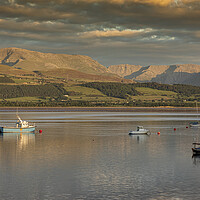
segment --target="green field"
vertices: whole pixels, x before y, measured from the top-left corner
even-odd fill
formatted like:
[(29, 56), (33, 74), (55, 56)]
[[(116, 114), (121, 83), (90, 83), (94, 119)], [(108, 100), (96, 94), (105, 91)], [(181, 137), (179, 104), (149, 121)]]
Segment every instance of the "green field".
[(109, 102), (107, 101), (116, 102), (124, 102), (124, 100), (119, 98), (109, 97), (103, 94), (103, 93), (96, 89), (80, 86), (69, 86), (67, 87), (63, 87), (65, 88), (67, 92), (73, 92), (77, 95), (69, 95), (69, 98), (73, 100), (79, 100), (90, 101), (94, 101), (105, 102), (103, 101)]
[[(65, 89), (69, 92), (73, 92), (76, 94), (74, 95), (69, 95), (69, 98), (73, 100), (95, 101), (100, 102), (109, 102), (107, 101), (114, 102), (122, 103), (127, 101), (124, 99), (112, 97), (109, 97), (104, 94), (98, 90), (93, 88), (90, 88), (82, 86), (78, 86), (74, 85), (75, 86), (66, 86)], [(135, 88), (139, 93), (140, 91), (141, 95), (134, 96), (130, 96), (128, 100), (128, 101), (132, 100), (150, 101), (155, 100), (153, 101), (168, 100), (172, 100), (177, 98), (178, 96), (176, 92), (171, 91), (167, 91), (155, 89), (144, 87), (137, 87)]]
[(134, 89), (136, 89), (136, 90), (142, 94), (143, 95), (134, 96), (133, 98), (136, 100), (157, 100), (164, 99), (164, 100), (177, 98), (177, 93), (170, 91), (166, 91), (154, 89), (143, 87), (138, 87)]
[(67, 87), (63, 87), (67, 90), (65, 91), (73, 92), (71, 91), (78, 93), (79, 93), (83, 96), (90, 96), (88, 95), (97, 96), (107, 96), (105, 95), (99, 91), (95, 89), (81, 86), (69, 86)]
[(31, 79), (12, 79), (14, 80), (16, 84), (34, 84), (38, 82), (39, 81), (35, 81)]
[(6, 99), (4, 100), (9, 101), (16, 102), (14, 101), (23, 102), (33, 102), (41, 100), (42, 99), (40, 99), (36, 97), (19, 97), (17, 98), (12, 98)]

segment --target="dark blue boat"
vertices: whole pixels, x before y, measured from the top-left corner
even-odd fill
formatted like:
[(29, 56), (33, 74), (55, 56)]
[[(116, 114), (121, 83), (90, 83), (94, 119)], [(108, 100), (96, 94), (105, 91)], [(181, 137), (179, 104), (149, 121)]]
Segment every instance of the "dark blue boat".
[(200, 143), (199, 142), (195, 142), (193, 143), (194, 147), (192, 149), (194, 155), (200, 155)]

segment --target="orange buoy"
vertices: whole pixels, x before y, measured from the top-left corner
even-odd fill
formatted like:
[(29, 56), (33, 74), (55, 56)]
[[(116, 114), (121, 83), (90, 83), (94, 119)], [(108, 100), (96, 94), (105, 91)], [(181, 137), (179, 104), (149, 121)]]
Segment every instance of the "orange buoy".
[(42, 133), (42, 130), (39, 130), (39, 133)]

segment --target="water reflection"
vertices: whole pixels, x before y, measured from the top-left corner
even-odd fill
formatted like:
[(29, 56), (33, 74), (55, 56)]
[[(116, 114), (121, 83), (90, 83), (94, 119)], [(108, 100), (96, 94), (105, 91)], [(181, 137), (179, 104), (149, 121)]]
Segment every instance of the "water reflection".
[(4, 142), (16, 143), (17, 148), (21, 148), (20, 149), (27, 147), (30, 144), (35, 142), (35, 134), (33, 133), (1, 133), (0, 136), (1, 140)]
[(1, 133), (0, 138), (0, 153), (2, 161), (3, 161), (3, 157), (4, 159), (6, 154), (7, 158), (5, 159), (9, 159), (10, 158), (11, 160), (15, 158), (17, 153), (19, 153), (23, 151), (29, 147), (35, 144), (35, 134), (31, 133), (30, 134), (14, 133)]
[(129, 136), (132, 140), (137, 142), (138, 143), (143, 143), (151, 136), (147, 135), (129, 135)]
[(200, 165), (200, 155), (194, 155), (192, 156), (193, 162), (194, 165), (199, 167)]

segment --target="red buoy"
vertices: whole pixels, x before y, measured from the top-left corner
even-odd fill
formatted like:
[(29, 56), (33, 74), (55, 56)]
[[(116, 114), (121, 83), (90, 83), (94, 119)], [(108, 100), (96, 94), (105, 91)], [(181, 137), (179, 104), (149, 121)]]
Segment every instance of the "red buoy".
[(39, 130), (39, 133), (42, 133), (42, 130)]
[(174, 128), (174, 131), (176, 131), (176, 128)]
[(188, 128), (188, 127), (189, 126), (185, 127)]
[(157, 132), (158, 135), (160, 135), (160, 132)]

